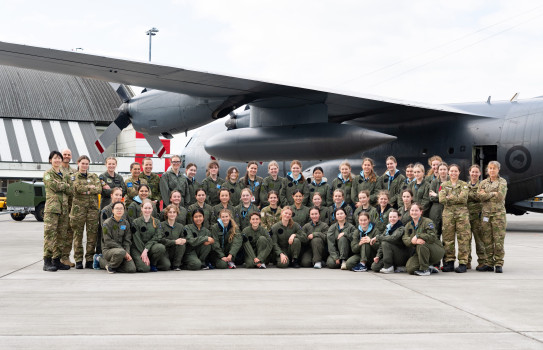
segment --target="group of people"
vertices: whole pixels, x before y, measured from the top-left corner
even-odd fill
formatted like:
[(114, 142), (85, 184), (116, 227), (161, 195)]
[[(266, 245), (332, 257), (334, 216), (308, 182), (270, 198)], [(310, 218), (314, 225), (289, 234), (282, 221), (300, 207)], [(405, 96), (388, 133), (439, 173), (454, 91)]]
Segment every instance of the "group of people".
[[(279, 177), (279, 164), (273, 160), (268, 164), (269, 177), (257, 177), (258, 162), (249, 161), (243, 178), (236, 167), (227, 168), (225, 180), (219, 176), (219, 162), (211, 161), (207, 166), (205, 179), (200, 184), (195, 178), (198, 167), (190, 162), (182, 173), (180, 156), (171, 156), (171, 168), (160, 176), (152, 172), (153, 164), (150, 158), (130, 164), (131, 176), (124, 180), (116, 171), (117, 161), (111, 157), (106, 159), (107, 171), (99, 176), (88, 172), (89, 160), (87, 156), (78, 157), (77, 170), (70, 167), (71, 151), (51, 152), (49, 159), (52, 166), (44, 175), (46, 194), (44, 241), (44, 271), (88, 268), (103, 269), (110, 273), (173, 270), (225, 269), (240, 267), (265, 269), (270, 263), (279, 268), (324, 267), (361, 272), (370, 270), (382, 273), (406, 272), (422, 276), (441, 271), (462, 273), (471, 268), (471, 241), (474, 236), (478, 263), (476, 270), (503, 272), (506, 181), (499, 176), (500, 164), (494, 160), (487, 165), (487, 179), (481, 180), (481, 169), (475, 164), (469, 168), (469, 182), (461, 181), (459, 165), (445, 163), (438, 155), (429, 159), (430, 170), (426, 174), (423, 164), (409, 164), (402, 175), (393, 156), (386, 158), (387, 171), (379, 177), (375, 172), (373, 159), (363, 158), (361, 173), (353, 176), (349, 162), (340, 163), (338, 176), (328, 182), (322, 168), (315, 166), (311, 179), (304, 179), (301, 162), (293, 160), (286, 178)], [(87, 240), (83, 250), (83, 232), (86, 226)], [(73, 244), (75, 263), (69, 261)]]

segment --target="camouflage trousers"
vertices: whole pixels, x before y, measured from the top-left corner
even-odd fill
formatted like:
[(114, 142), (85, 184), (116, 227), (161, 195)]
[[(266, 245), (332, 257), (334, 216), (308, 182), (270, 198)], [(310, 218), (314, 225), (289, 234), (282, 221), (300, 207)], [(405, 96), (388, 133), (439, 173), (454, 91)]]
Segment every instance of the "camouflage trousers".
[(468, 264), (468, 257), (471, 250), (471, 230), (468, 211), (466, 207), (460, 208), (450, 208), (446, 207), (443, 212), (442, 217), (443, 222), (442, 231), (442, 238), (445, 251), (444, 262), (456, 261), (455, 251), (456, 253), (455, 240), (458, 242), (458, 258), (459, 264)]
[(505, 253), (504, 248), (504, 242), (506, 231), (506, 215), (505, 211), (500, 213), (495, 213), (483, 215), (482, 222), (482, 233), (486, 256), (486, 265), (491, 266), (503, 266)]
[[(95, 250), (98, 226), (99, 214), (98, 210), (82, 208), (75, 213), (72, 207), (72, 213), (70, 216), (70, 223), (74, 233), (74, 258), (76, 262), (82, 262), (84, 257), (86, 261), (93, 261), (93, 257)], [(85, 251), (85, 256), (83, 249), (83, 233), (86, 225), (87, 237)]]
[(66, 239), (66, 234), (69, 223), (68, 215), (45, 212), (44, 215), (44, 251), (43, 256), (49, 258), (60, 258), (62, 254), (63, 243)]
[[(72, 249), (73, 243), (73, 236), (74, 238), (73, 230), (70, 224), (69, 216), (67, 215), (66, 214), (67, 220), (67, 226), (66, 233), (63, 237), (61, 243), (60, 241), (61, 247), (61, 259), (68, 261)], [(70, 211), (72, 204), (72, 199), (70, 196), (68, 203), (68, 211)]]
[[(477, 261), (479, 266), (486, 264), (486, 255), (482, 232), (482, 221), (480, 213), (470, 213), (470, 220), (471, 232), (473, 237), (475, 241), (475, 249), (477, 256)], [(472, 258), (471, 255), (471, 248), (470, 253), (468, 257), (468, 263), (471, 263)]]

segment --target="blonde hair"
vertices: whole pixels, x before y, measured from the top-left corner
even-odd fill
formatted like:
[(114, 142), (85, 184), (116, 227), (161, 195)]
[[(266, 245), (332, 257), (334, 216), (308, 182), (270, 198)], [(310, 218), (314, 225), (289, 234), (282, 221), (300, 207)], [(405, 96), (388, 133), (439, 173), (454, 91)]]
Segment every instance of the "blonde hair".
[[(293, 215), (293, 210), (290, 206), (286, 206), (282, 208), (281, 212), (281, 216), (287, 210), (289, 210)], [(292, 228), (294, 222), (291, 216), (288, 224), (286, 225), (290, 228)]]
[(209, 171), (212, 166), (216, 166), (219, 170), (220, 168), (218, 161), (214, 160), (212, 160), (207, 164), (206, 171), (206, 176), (208, 176), (210, 175), (210, 171)]
[(221, 214), (225, 213), (229, 215), (230, 218), (229, 223), (231, 226), (230, 230), (228, 231), (229, 235), (228, 238), (228, 242), (231, 243), (237, 233), (237, 229), (238, 227), (235, 221), (233, 220), (231, 211), (228, 209), (221, 209), (219, 212), (219, 219), (221, 215)]
[[(148, 203), (153, 207), (154, 204), (153, 203), (151, 200), (146, 198), (142, 202), (141, 207), (142, 209), (144, 205)], [(151, 215), (152, 224), (155, 229), (157, 228), (156, 222), (154, 217)]]
[(432, 168), (432, 163), (436, 160), (438, 160), (440, 162), (440, 166), (443, 161), (441, 157), (437, 155), (434, 155), (428, 159), (428, 164), (430, 167), (430, 168), (427, 173), (427, 176), (434, 175), (433, 166)]
[(114, 157), (107, 157), (105, 160), (105, 164), (107, 164), (108, 160), (112, 160), (115, 161), (116, 165), (117, 163), (117, 159)]
[(349, 175), (348, 180), (352, 182), (353, 179), (351, 171), (352, 168), (349, 162), (345, 160), (345, 161), (342, 162), (339, 166), (339, 170), (340, 170), (342, 166), (347, 166), (349, 169)]
[(269, 171), (270, 167), (275, 166), (278, 168), (279, 168), (279, 163), (278, 165), (277, 161), (273, 160), (269, 162), (268, 165), (268, 169)]
[[(377, 176), (374, 170), (373, 169), (375, 165), (375, 164), (372, 158), (366, 157), (367, 158), (363, 158), (361, 166), (362, 164), (362, 167), (365, 162), (369, 162), (371, 165), (371, 173), (369, 176), (369, 181), (372, 182), (372, 183), (377, 181)], [(366, 173), (365, 175), (367, 175)]]

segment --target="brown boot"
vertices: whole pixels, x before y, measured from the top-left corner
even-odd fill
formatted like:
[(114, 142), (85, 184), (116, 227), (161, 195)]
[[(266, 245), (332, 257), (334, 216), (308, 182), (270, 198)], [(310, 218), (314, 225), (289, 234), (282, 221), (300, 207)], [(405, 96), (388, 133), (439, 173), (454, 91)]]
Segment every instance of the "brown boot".
[(69, 259), (69, 258), (67, 259), (61, 259), (61, 263), (65, 265), (67, 265), (71, 267), (75, 267), (75, 263), (72, 263)]

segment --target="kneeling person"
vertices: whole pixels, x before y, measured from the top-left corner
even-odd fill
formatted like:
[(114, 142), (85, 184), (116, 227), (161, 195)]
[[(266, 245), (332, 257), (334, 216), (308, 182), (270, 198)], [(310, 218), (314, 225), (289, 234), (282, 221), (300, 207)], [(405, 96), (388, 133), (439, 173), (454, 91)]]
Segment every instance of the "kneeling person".
[(209, 260), (216, 268), (223, 269), (229, 268), (234, 270), (236, 267), (236, 263), (240, 264), (243, 263), (243, 259), (236, 259), (242, 246), (242, 238), (235, 221), (233, 220), (231, 211), (227, 209), (222, 209), (219, 213), (219, 218), (216, 225), (212, 225), (211, 234), (215, 242), (209, 255)]

